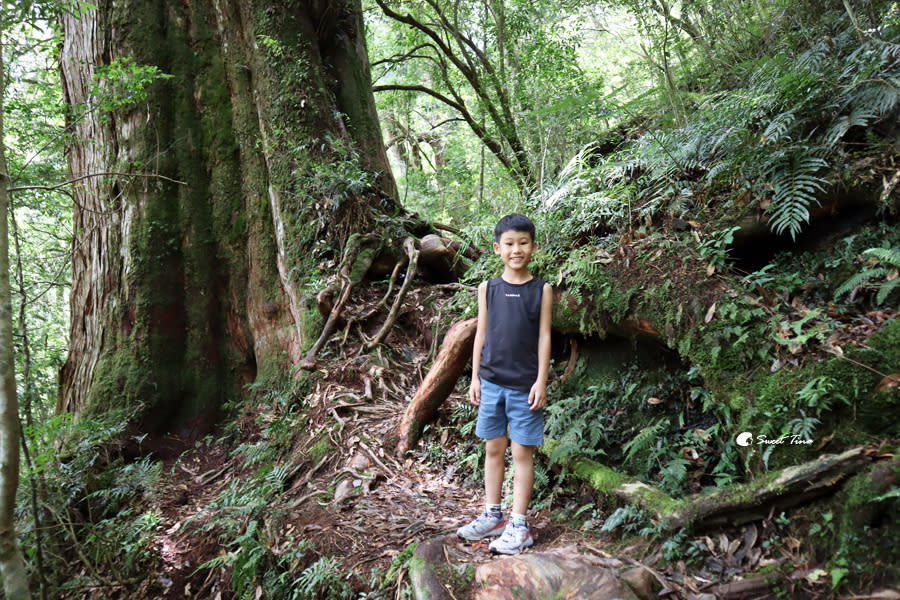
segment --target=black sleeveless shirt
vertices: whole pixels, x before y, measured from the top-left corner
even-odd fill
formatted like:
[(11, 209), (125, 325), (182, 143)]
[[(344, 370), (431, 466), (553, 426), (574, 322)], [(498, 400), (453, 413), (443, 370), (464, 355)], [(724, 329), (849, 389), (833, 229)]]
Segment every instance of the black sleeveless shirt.
[(478, 376), (497, 385), (529, 393), (538, 376), (538, 345), (541, 305), (544, 281), (536, 276), (524, 284), (512, 284), (498, 277), (488, 281), (486, 290), (487, 322)]

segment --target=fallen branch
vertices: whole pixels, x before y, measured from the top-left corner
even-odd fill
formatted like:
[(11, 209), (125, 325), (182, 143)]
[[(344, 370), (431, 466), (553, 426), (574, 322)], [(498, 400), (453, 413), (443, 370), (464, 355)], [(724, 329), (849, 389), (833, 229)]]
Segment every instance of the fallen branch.
[(459, 241), (441, 237), (430, 233), (420, 239), (420, 249), (421, 253), (420, 268), (422, 279), (434, 283), (445, 283), (456, 282), (467, 270), (467, 259), (476, 260), (480, 252), (470, 246), (464, 246)]
[(880, 204), (887, 204), (888, 199), (894, 190), (900, 182), (900, 170), (898, 170), (889, 181), (885, 176), (883, 183), (883, 191), (880, 197)]
[(863, 447), (856, 447), (839, 454), (825, 454), (812, 461), (788, 467), (776, 473), (767, 475), (760, 481), (754, 481), (720, 490), (706, 495), (694, 496), (681, 502), (681, 506), (669, 515), (670, 527), (674, 529), (694, 523), (709, 527), (729, 525), (739, 525), (764, 518), (773, 508), (777, 511), (835, 492), (845, 480), (861, 471), (871, 460)]
[[(589, 459), (574, 459), (566, 463), (573, 473), (616, 504), (635, 505), (647, 512), (670, 532), (685, 527), (700, 529), (725, 526), (737, 526), (764, 518), (773, 510), (782, 510), (836, 491), (841, 483), (871, 461), (864, 448), (856, 447), (837, 455), (825, 454), (812, 461), (789, 467), (743, 484), (734, 485), (708, 494), (695, 495), (677, 500), (651, 486)], [(548, 457), (559, 444), (553, 440), (548, 440), (540, 448)]]
[(477, 317), (453, 324), (445, 336), (442, 346), (434, 363), (407, 408), (397, 430), (398, 445), (397, 450), (400, 455), (414, 446), (418, 440), (425, 425), (433, 420), (441, 404), (452, 391), (459, 377), (470, 359), (477, 325)]
[(762, 597), (769, 597), (775, 589), (787, 579), (785, 575), (777, 571), (750, 577), (744, 579), (720, 585), (712, 590), (716, 599), (724, 600), (751, 600)]

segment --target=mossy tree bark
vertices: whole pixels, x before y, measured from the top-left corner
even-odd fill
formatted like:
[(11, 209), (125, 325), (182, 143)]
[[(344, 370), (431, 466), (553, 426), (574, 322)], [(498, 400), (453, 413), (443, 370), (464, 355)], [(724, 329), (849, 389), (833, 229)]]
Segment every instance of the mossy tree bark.
[[(213, 3), (100, 1), (95, 10), (63, 14), (62, 82), (70, 117), (69, 170), (76, 183), (70, 351), (61, 373), (58, 410), (77, 414), (141, 407), (146, 431), (207, 427), (223, 403), (248, 382), (295, 373), (310, 335), (304, 329), (306, 305), (315, 298), (310, 284), (321, 262), (340, 259), (341, 248), (353, 232), (390, 229), (401, 211), (384, 150), (372, 96), (359, 0), (274, 2), (226, 0)], [(119, 59), (152, 66), (173, 77), (156, 79), (140, 94), (108, 111), (102, 103), (105, 91), (116, 87), (104, 67)], [(382, 236), (403, 241), (402, 230)]]

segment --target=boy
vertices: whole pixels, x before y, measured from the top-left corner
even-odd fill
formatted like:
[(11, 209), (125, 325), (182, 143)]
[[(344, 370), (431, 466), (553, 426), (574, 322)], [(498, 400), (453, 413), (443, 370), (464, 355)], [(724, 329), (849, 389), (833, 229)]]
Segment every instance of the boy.
[[(482, 283), (478, 289), (478, 319), (473, 351), (472, 380), (468, 400), (479, 407), (475, 435), (486, 440), (485, 481), (486, 511), (470, 523), (459, 528), (456, 534), (461, 538), (475, 540), (501, 535), (488, 546), (494, 553), (515, 554), (534, 543), (525, 518), (534, 482), (533, 457), (535, 446), (543, 442), (543, 407), (546, 402), (546, 387), (549, 369), (552, 292), (550, 285), (529, 273), (528, 264), (538, 247), (535, 241), (535, 226), (529, 218), (518, 213), (502, 217), (495, 227), (494, 252), (499, 255), (504, 265), (502, 276)], [(505, 525), (500, 507), (507, 443), (507, 427), (511, 438), (514, 472), (512, 513)]]

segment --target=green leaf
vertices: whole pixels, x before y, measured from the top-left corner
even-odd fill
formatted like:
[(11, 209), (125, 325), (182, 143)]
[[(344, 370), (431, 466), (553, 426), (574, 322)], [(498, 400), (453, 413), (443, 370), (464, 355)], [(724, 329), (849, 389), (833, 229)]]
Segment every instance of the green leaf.
[(843, 568), (834, 568), (831, 570), (832, 584), (832, 589), (836, 589), (840, 584), (840, 583), (849, 573), (849, 569)]

